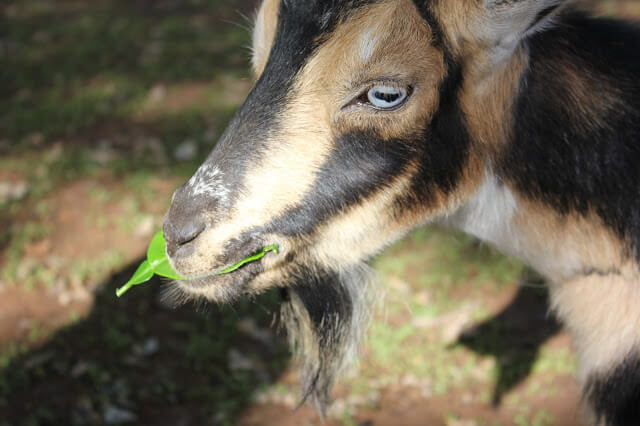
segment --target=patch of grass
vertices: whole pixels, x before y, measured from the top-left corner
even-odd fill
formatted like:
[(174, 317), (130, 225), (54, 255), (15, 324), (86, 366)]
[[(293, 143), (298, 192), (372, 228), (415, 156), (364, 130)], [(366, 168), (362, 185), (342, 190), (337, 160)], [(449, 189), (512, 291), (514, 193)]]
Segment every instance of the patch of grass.
[(26, 352), (27, 348), (25, 345), (11, 342), (5, 347), (0, 348), (0, 371), (7, 367), (13, 359)]
[(533, 367), (533, 372), (540, 373), (548, 372), (571, 375), (576, 373), (577, 369), (577, 361), (574, 354), (568, 350), (561, 350), (545, 347), (543, 347)]
[(236, 47), (248, 44), (249, 32), (228, 22), (241, 19), (230, 6), (219, 0), (196, 4), (186, 2), (163, 6), (148, 4), (134, 6), (122, 0), (112, 0), (97, 5), (71, 10), (60, 7), (34, 9), (29, 7), (29, 2), (12, 2), (4, 30), (7, 49), (3, 64), (4, 85), (0, 96), (7, 101), (0, 103), (0, 135), (19, 141), (32, 132), (39, 132), (46, 137), (87, 127), (99, 119), (116, 116), (129, 110), (156, 81), (208, 80), (218, 73), (246, 76), (248, 68), (248, 52)]
[(8, 237), (9, 242), (6, 251), (6, 260), (2, 270), (2, 281), (13, 282), (26, 279), (34, 274), (43, 274), (42, 269), (35, 264), (28, 267), (21, 268), (25, 246), (47, 237), (52, 231), (51, 226), (41, 222), (31, 221), (19, 226), (14, 226), (11, 230)]
[(554, 416), (546, 410), (540, 410), (531, 415), (530, 409), (522, 409), (514, 418), (514, 424), (518, 426), (550, 426), (555, 424)]

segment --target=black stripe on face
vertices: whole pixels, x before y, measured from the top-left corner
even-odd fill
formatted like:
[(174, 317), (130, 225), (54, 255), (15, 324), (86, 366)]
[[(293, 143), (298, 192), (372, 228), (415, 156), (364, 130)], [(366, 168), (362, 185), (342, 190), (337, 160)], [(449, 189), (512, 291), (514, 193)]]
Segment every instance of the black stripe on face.
[(390, 140), (382, 140), (373, 132), (341, 134), (336, 140), (332, 151), (328, 159), (321, 167), (317, 173), (315, 182), (310, 192), (301, 200), (299, 204), (274, 220), (268, 228), (273, 232), (293, 236), (313, 233), (317, 226), (325, 222), (345, 209), (356, 204), (376, 191), (381, 191), (397, 177), (405, 171), (411, 159), (415, 157), (415, 146), (420, 141)]
[(397, 216), (402, 216), (403, 212), (414, 210), (418, 207), (435, 207), (437, 193), (450, 195), (458, 186), (463, 174), (464, 169), (468, 163), (471, 141), (465, 117), (458, 103), (458, 96), (462, 81), (462, 67), (454, 61), (451, 54), (445, 49), (444, 55), (446, 74), (439, 88), (439, 104), (430, 124), (424, 131), (424, 135), (419, 147), (416, 159), (419, 166), (418, 172), (414, 175), (410, 191), (406, 194), (397, 198), (395, 208)]
[(596, 412), (598, 424), (603, 420), (606, 425), (619, 426), (632, 426), (640, 424), (640, 357), (636, 352), (615, 368), (608, 374), (600, 376), (592, 376), (587, 383), (586, 396)]

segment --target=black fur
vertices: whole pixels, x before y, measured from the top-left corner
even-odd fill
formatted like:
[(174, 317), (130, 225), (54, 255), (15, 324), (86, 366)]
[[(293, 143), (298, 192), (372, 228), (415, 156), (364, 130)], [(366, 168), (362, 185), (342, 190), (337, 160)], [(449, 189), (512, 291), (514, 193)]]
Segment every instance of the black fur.
[[(344, 357), (344, 351), (347, 345), (348, 334), (352, 327), (351, 322), (354, 308), (352, 297), (341, 278), (339, 273), (307, 265), (299, 268), (293, 276), (294, 282), (288, 289), (283, 298), (283, 316), (290, 337), (294, 338), (293, 345), (301, 356), (304, 363), (301, 375), (301, 381), (303, 389), (303, 395), (300, 405), (304, 402), (311, 397), (322, 414), (329, 403), (329, 392), (342, 365), (341, 361)], [(310, 337), (316, 342), (317, 346), (303, 347), (308, 343), (303, 340)], [(303, 316), (307, 316), (309, 329)]]
[(426, 128), (424, 142), (421, 147), (420, 172), (414, 183), (414, 189), (416, 193), (423, 192), (425, 201), (429, 202), (433, 196), (434, 190), (439, 190), (445, 193), (449, 193), (455, 189), (461, 177), (469, 156), (470, 144), (470, 139), (465, 117), (458, 104), (458, 95), (462, 82), (462, 67), (454, 61), (451, 55), (446, 50), (444, 54), (446, 70), (446, 75), (439, 90), (439, 105), (430, 125)]
[(444, 53), (446, 75), (439, 89), (439, 105), (430, 123), (425, 129), (423, 138), (418, 146), (419, 173), (414, 176), (411, 190), (396, 200), (396, 213), (400, 215), (405, 209), (410, 209), (414, 206), (427, 206), (433, 202), (437, 192), (450, 193), (457, 187), (468, 160), (471, 142), (464, 114), (459, 107), (458, 96), (462, 81), (462, 66), (455, 62), (452, 56), (445, 48)]
[(623, 362), (607, 374), (593, 376), (589, 379), (586, 389), (586, 396), (596, 412), (598, 422), (604, 422), (608, 426), (637, 426), (640, 421), (640, 355), (634, 353)]
[[(520, 193), (545, 203), (563, 214), (577, 212), (585, 215), (593, 211), (618, 235), (628, 241), (635, 251), (629, 254), (640, 258), (640, 84), (640, 50), (638, 44), (640, 33), (636, 27), (609, 20), (593, 19), (575, 11), (562, 16), (556, 28), (536, 35), (528, 41), (530, 53), (530, 66), (522, 81), (513, 119), (515, 123), (513, 138), (507, 150), (499, 160), (499, 169), (504, 178), (514, 183)], [(590, 94), (588, 99), (579, 97), (574, 89), (578, 84)], [(585, 101), (593, 104), (593, 111), (583, 111)]]

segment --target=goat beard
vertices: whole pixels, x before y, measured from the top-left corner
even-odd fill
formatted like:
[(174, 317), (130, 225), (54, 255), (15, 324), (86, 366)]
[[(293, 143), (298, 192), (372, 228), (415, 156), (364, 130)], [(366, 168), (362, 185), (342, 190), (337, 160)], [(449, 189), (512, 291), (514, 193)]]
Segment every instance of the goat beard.
[(306, 267), (298, 269), (293, 275), (294, 284), (283, 291), (283, 302), (281, 310), (282, 322), (286, 329), (295, 356), (301, 364), (300, 378), (302, 389), (301, 405), (311, 399), (323, 417), (329, 402), (329, 394), (334, 383), (357, 358), (358, 350), (370, 323), (372, 308), (374, 304), (374, 274), (366, 264), (359, 264), (336, 271), (329, 271), (322, 268)]

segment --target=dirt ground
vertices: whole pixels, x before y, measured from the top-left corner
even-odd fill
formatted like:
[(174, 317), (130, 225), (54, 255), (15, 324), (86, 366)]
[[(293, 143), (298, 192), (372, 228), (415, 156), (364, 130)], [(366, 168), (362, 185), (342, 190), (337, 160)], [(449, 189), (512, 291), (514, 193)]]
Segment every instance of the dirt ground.
[[(467, 238), (432, 228), (421, 229), (387, 250), (374, 263), (384, 297), (362, 351), (360, 365), (342, 379), (334, 391), (334, 401), (324, 422), (309, 404), (298, 408), (297, 368), (277, 326), (278, 294), (270, 294), (233, 306), (189, 305), (175, 309), (162, 298), (164, 284), (156, 279), (117, 301), (113, 290), (124, 283), (140, 261), (150, 238), (159, 226), (173, 190), (189, 176), (206, 155), (251, 86), (248, 69), (246, 17), (256, 2), (209, 1), (33, 1), (1, 4), (0, 41), (8, 65), (4, 68), (9, 84), (1, 89), (0, 120), (0, 426), (137, 424), (144, 425), (451, 425), (578, 425), (579, 401), (571, 341), (547, 310), (545, 285), (521, 264)], [(587, 2), (603, 13), (640, 17), (640, 7), (636, 1)]]

